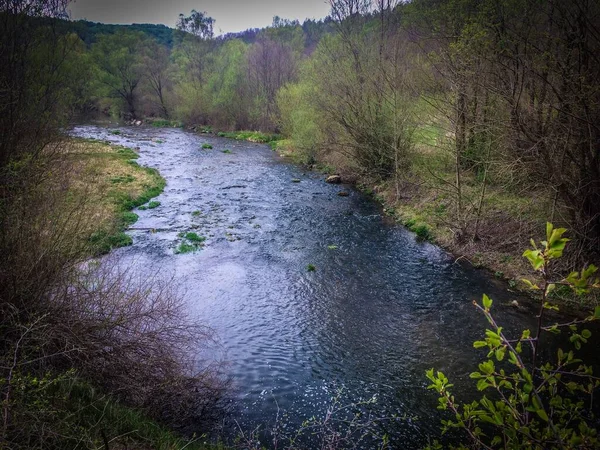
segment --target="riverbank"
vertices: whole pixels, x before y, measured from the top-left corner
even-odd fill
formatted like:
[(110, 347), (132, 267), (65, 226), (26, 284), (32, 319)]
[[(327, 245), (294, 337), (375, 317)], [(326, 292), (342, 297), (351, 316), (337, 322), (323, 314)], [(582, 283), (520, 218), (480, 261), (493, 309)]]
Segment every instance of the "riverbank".
[[(484, 200), (480, 200), (480, 214), (467, 220), (471, 229), (477, 227), (477, 236), (466, 238), (460, 235), (457, 224), (452, 222), (450, 211), (453, 193), (439, 186), (445, 182), (424, 176), (424, 168), (415, 163), (415, 170), (400, 181), (392, 180), (382, 182), (360, 174), (338, 155), (326, 154), (314, 161), (310, 167), (326, 174), (340, 174), (344, 182), (352, 185), (381, 204), (385, 214), (415, 233), (418, 239), (430, 241), (451, 253), (456, 260), (489, 272), (494, 277), (505, 282), (508, 290), (529, 294), (527, 285), (521, 281), (525, 278), (536, 280), (529, 263), (522, 255), (524, 250), (531, 247), (530, 240), (543, 241), (546, 221), (554, 220), (547, 215), (553, 209), (552, 200), (541, 191), (531, 191), (511, 192), (491, 183), (486, 188)], [(600, 304), (600, 295), (595, 289), (584, 296), (575, 296), (569, 288), (555, 290), (552, 299), (576, 314), (580, 312), (587, 314), (588, 310)], [(290, 140), (278, 139), (271, 147), (282, 156), (297, 164), (306, 164), (306, 154), (296, 149)], [(464, 172), (462, 182), (465, 198), (480, 198), (481, 183), (475, 175)], [(417, 143), (415, 151), (418, 160), (431, 155), (430, 150)], [(568, 248), (563, 272), (572, 269), (572, 265)]]
[(74, 162), (78, 176), (74, 181), (71, 190), (75, 201), (85, 200), (93, 217), (96, 229), (89, 237), (90, 255), (106, 254), (112, 249), (133, 244), (131, 237), (125, 233), (126, 228), (136, 222), (139, 217), (131, 211), (136, 207), (147, 208), (156, 208), (160, 203), (151, 200), (162, 192), (166, 183), (156, 169), (139, 166), (135, 161), (139, 156), (134, 149), (91, 139), (70, 138), (66, 145), (66, 153)]

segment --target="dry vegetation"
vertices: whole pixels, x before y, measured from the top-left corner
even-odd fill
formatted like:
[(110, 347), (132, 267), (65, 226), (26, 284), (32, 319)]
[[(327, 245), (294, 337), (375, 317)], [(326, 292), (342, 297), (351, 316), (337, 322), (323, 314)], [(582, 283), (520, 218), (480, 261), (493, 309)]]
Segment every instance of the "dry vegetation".
[(2, 172), (13, 181), (2, 186), (2, 239), (0, 325), (2, 417), (0, 444), (3, 448), (124, 448), (178, 448), (186, 444), (145, 417), (151, 418), (183, 430), (191, 424), (200, 429), (214, 419), (226, 385), (217, 365), (201, 362), (198, 355), (209, 346), (216, 345), (210, 330), (189, 317), (185, 303), (168, 281), (136, 277), (110, 258), (90, 259), (92, 255), (123, 243), (119, 236), (130, 217), (129, 209), (148, 200), (162, 189), (164, 182), (156, 172), (139, 166), (130, 160), (136, 156), (131, 150), (102, 143), (77, 140), (59, 140), (44, 147), (35, 160), (26, 160)]

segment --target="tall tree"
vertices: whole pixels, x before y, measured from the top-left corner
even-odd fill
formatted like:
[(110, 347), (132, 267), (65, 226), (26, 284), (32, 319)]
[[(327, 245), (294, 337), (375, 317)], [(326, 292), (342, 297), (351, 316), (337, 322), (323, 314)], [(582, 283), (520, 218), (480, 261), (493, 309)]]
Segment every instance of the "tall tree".
[(99, 82), (108, 90), (108, 94), (123, 101), (126, 115), (132, 118), (137, 118), (137, 111), (138, 89), (144, 75), (143, 56), (144, 48), (148, 39), (145, 34), (140, 32), (119, 31), (111, 35), (103, 35), (99, 37), (97, 43), (92, 46), (92, 54), (99, 70)]

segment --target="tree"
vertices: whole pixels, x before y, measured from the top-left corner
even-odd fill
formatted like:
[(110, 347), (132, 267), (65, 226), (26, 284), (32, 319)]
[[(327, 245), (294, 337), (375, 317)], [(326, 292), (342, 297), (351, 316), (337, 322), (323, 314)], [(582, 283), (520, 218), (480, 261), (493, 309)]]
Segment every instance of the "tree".
[(144, 76), (143, 53), (148, 40), (145, 34), (140, 32), (119, 31), (111, 35), (103, 35), (99, 37), (97, 43), (92, 46), (92, 55), (99, 71), (98, 78), (101, 85), (108, 90), (108, 95), (124, 101), (126, 115), (132, 118), (137, 118), (137, 111), (138, 89)]
[(212, 18), (206, 15), (206, 12), (199, 12), (193, 9), (188, 17), (180, 14), (176, 25), (177, 29), (183, 32), (189, 33), (203, 40), (212, 39), (214, 35), (213, 27), (215, 20)]
[(147, 83), (154, 98), (154, 102), (164, 118), (168, 119), (170, 115), (167, 103), (167, 96), (170, 90), (171, 81), (168, 73), (170, 58), (169, 49), (163, 46), (154, 41), (149, 41), (147, 46), (144, 50), (144, 57), (143, 65)]

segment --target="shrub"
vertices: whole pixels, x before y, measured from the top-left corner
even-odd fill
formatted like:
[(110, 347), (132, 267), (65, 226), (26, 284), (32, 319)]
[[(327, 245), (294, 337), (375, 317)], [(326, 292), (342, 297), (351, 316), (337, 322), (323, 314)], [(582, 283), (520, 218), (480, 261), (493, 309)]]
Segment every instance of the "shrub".
[[(557, 306), (549, 303), (549, 294), (559, 285), (569, 285), (576, 293), (584, 293), (591, 287), (600, 287), (600, 280), (592, 278), (597, 269), (592, 264), (580, 272), (573, 272), (560, 281), (552, 281), (552, 266), (561, 256), (568, 240), (562, 237), (566, 230), (562, 228), (556, 229), (548, 222), (546, 237), (539, 248), (532, 239), (533, 248), (526, 250), (523, 255), (542, 279), (540, 285), (528, 280), (522, 280), (539, 298), (539, 314), (536, 328), (523, 330), (519, 337), (509, 338), (501, 325), (497, 323), (491, 312), (492, 300), (484, 294), (482, 304), (474, 303), (475, 307), (483, 313), (491, 327), (487, 329), (483, 340), (474, 342), (474, 347), (486, 349), (487, 357), (469, 377), (477, 381), (477, 390), (486, 394), (471, 403), (461, 403), (454, 398), (448, 378), (441, 372), (427, 371), (427, 377), (432, 383), (429, 387), (440, 395), (438, 409), (452, 412), (452, 417), (443, 421), (443, 432), (453, 429), (462, 429), (471, 445), (462, 444), (459, 448), (508, 448), (512, 449), (595, 448), (600, 446), (597, 427), (591, 406), (594, 394), (600, 385), (600, 379), (593, 376), (592, 368), (576, 357), (573, 350), (558, 349), (554, 361), (542, 361), (541, 339), (544, 335), (566, 333), (576, 351), (591, 338), (591, 332), (581, 325), (600, 319), (600, 305), (586, 319), (576, 319), (563, 324), (545, 322), (544, 313), (548, 310), (558, 310)], [(437, 441), (429, 448), (442, 448)], [(588, 397), (590, 407), (583, 401)]]

